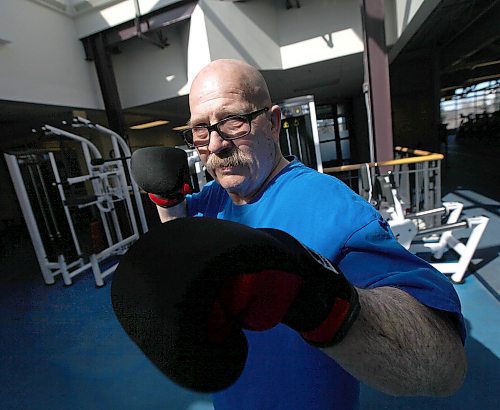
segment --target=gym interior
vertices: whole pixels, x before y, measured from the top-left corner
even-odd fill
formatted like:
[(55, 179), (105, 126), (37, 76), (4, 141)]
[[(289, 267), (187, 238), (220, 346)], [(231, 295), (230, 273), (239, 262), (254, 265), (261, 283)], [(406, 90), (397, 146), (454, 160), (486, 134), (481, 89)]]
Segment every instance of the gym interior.
[(500, 1), (496, 0), (270, 0), (3, 0), (0, 11), (0, 180), (3, 186), (0, 203), (1, 374), (0, 405), (6, 409), (213, 409), (210, 396), (181, 389), (163, 376), (126, 336), (113, 315), (109, 294), (114, 270), (129, 246), (159, 220), (154, 206), (130, 176), (130, 157), (136, 149), (152, 146), (182, 147), (188, 154), (193, 184), (199, 190), (208, 180), (196, 152), (187, 148), (181, 136), (189, 118), (188, 95), (190, 83), (200, 68), (217, 58), (237, 58), (258, 67), (269, 84), (271, 95), (282, 111), (281, 149), (314, 169), (339, 178), (379, 209), (403, 245), (428, 260), (452, 280), (461, 300), (469, 335), (466, 344), (469, 368), (465, 384), (454, 396), (445, 398), (391, 397), (362, 385), (361, 409), (497, 409), (500, 366), (499, 298), (500, 280), (500, 173), (496, 167), (500, 150)]

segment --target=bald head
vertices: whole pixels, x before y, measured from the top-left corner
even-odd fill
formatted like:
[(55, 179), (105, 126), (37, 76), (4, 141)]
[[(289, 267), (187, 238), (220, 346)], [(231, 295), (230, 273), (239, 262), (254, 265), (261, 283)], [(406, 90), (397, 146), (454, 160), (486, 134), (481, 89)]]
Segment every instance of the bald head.
[[(228, 193), (234, 203), (239, 204), (249, 203), (258, 192), (266, 186), (268, 181), (282, 169), (287, 163), (280, 150), (279, 144), (281, 111), (278, 105), (272, 105), (267, 85), (263, 77), (257, 69), (243, 62), (235, 60), (216, 60), (202, 69), (193, 81), (189, 97), (191, 117), (189, 123), (197, 130), (208, 129), (207, 144), (196, 147), (202, 162), (207, 165), (207, 170)], [(225, 131), (220, 129), (221, 123), (227, 127)]]
[(210, 93), (214, 94), (223, 89), (247, 101), (253, 107), (258, 107), (271, 106), (271, 100), (266, 82), (260, 72), (254, 67), (244, 62), (238, 60), (224, 59), (213, 61), (202, 69), (197, 75), (193, 81), (189, 98), (190, 106), (192, 107), (199, 103), (200, 99), (206, 97)]

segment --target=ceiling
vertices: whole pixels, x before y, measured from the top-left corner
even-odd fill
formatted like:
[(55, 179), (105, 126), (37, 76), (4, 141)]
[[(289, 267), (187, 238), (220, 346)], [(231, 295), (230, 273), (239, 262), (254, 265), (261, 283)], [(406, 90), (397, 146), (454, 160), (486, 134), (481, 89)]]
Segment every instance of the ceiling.
[[(442, 0), (436, 8), (396, 57), (392, 64), (396, 64), (400, 61), (417, 59), (432, 52), (440, 59), (441, 87), (445, 92), (452, 93), (455, 88), (461, 87), (486, 79), (500, 78), (500, 0)], [(268, 82), (273, 99), (277, 101), (297, 96), (313, 94), (317, 104), (339, 101), (349, 96), (360, 93), (363, 79), (363, 62), (362, 53), (287, 70), (264, 71), (263, 74)], [(43, 123), (60, 123), (63, 119), (71, 120), (73, 108), (4, 101), (0, 101), (0, 123), (3, 131), (8, 130), (1, 137), (27, 132)], [(126, 126), (131, 126), (141, 122), (162, 118), (170, 120), (164, 131), (185, 123), (189, 114), (187, 96), (160, 101), (124, 110)], [(82, 10), (84, 3), (92, 7), (100, 6), (104, 3), (112, 3), (113, 0), (31, 0), (37, 2), (56, 3)], [(97, 123), (106, 124), (106, 117), (104, 112), (86, 110), (88, 118)]]

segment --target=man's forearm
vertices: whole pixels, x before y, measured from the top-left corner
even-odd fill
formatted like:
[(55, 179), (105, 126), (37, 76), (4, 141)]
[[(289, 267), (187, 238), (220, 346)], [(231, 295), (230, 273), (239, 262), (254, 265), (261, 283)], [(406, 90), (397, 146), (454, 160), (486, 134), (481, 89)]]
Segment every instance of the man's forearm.
[(450, 320), (443, 315), (424, 306), (407, 293), (395, 288), (382, 287), (374, 289), (358, 289), (361, 307), (360, 315), (343, 341), (337, 345), (322, 350), (362, 382), (386, 393), (396, 395), (432, 395), (443, 396), (452, 394), (461, 386), (466, 372), (466, 361), (465, 352), (458, 333)]
[(185, 200), (178, 205), (168, 208), (164, 208), (157, 205), (157, 211), (159, 216), (162, 223), (167, 222), (174, 219), (185, 217), (187, 216), (186, 202)]

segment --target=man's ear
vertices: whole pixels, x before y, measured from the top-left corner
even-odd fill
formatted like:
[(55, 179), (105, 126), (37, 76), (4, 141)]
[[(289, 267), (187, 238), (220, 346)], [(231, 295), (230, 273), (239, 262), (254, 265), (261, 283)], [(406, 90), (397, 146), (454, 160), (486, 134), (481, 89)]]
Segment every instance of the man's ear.
[(274, 137), (279, 139), (279, 136), (281, 128), (281, 110), (279, 106), (277, 105), (273, 105), (270, 110), (271, 116), (271, 130), (273, 134)]

